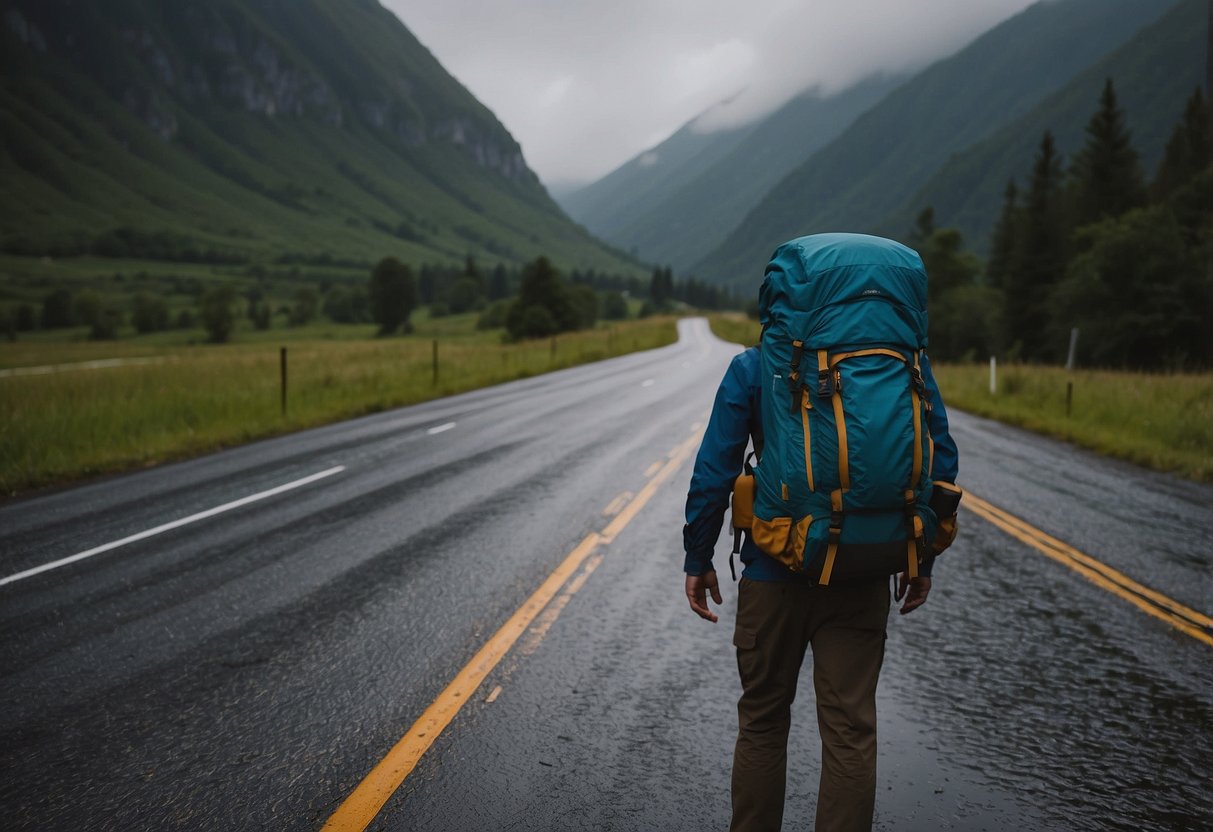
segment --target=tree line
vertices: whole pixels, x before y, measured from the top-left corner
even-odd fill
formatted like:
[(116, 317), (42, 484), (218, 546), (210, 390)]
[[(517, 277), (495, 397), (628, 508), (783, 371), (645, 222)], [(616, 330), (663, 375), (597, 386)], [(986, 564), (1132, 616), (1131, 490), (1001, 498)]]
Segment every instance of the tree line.
[(998, 355), (1019, 361), (1060, 363), (1066, 359), (1072, 328), (1080, 330), (1078, 356), (1088, 366), (1140, 369), (1180, 369), (1213, 367), (1213, 340), (1207, 331), (1213, 322), (1213, 112), (1199, 88), (1190, 96), (1151, 181), (1147, 181), (1110, 78), (1086, 127), (1084, 146), (1066, 163), (1049, 132), (1044, 132), (1023, 189), (1013, 180), (1008, 183), (986, 264), (965, 251), (959, 231), (935, 227), (931, 208), (920, 213), (911, 241), (921, 254), (930, 277), (930, 345), (934, 357), (953, 360)]
[[(382, 335), (411, 330), (410, 317), (424, 305), (432, 318), (477, 312), (479, 329), (504, 328), (511, 339), (538, 338), (592, 326), (599, 320), (622, 320), (634, 314), (628, 300), (638, 301), (638, 317), (673, 311), (678, 303), (704, 309), (735, 308), (737, 300), (722, 289), (693, 280), (675, 280), (670, 267), (657, 267), (648, 280), (638, 276), (574, 270), (566, 278), (544, 255), (518, 268), (500, 264), (485, 270), (469, 255), (461, 266), (423, 264), (416, 269), (390, 256), (375, 263), (365, 284), (352, 281), (297, 285), (288, 299), (273, 300), (260, 284), (240, 290), (232, 285), (176, 280), (176, 288), (195, 296), (192, 307), (172, 309), (164, 298), (147, 291), (137, 292), (123, 303), (87, 288), (73, 292), (60, 287), (45, 294), (40, 306), (28, 301), (0, 308), (0, 332), (14, 339), (22, 332), (86, 326), (92, 339), (114, 339), (128, 322), (139, 334), (202, 326), (212, 342), (228, 341), (243, 314), (256, 330), (270, 330), (275, 318), (284, 318), (286, 326), (302, 326), (323, 318), (339, 323), (376, 323)], [(269, 275), (263, 267), (252, 266), (248, 275), (263, 282)]]
[(376, 265), (371, 274), (370, 305), (372, 319), (379, 324), (381, 335), (409, 328), (409, 318), (416, 307), (429, 301), (431, 318), (437, 305), (444, 314), (446, 301), (438, 300), (438, 287), (446, 287), (447, 298), (460, 298), (460, 311), (482, 309), (477, 326), (481, 329), (503, 328), (512, 340), (543, 337), (591, 327), (600, 319), (619, 320), (629, 317), (628, 297), (645, 297), (637, 314), (642, 317), (673, 310), (675, 302), (710, 310), (736, 306), (736, 299), (722, 289), (691, 280), (677, 281), (669, 267), (656, 267), (646, 286), (639, 277), (573, 271), (567, 280), (546, 256), (541, 256), (523, 266), (517, 277), (517, 290), (512, 292), (510, 276), (498, 265), (487, 285), (475, 268), (474, 261), (468, 257), (463, 274), (454, 280), (434, 281), (434, 271), (423, 268), (416, 281), (410, 268), (395, 258), (386, 258)]

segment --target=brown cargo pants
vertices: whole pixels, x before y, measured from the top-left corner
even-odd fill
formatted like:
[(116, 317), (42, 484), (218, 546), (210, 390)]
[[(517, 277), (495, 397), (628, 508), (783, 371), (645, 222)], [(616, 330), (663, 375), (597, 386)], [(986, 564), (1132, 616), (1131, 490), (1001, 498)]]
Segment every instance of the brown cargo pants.
[(741, 578), (734, 642), (743, 692), (738, 704), (739, 729), (732, 773), (732, 832), (781, 829), (784, 808), (788, 736), (798, 677), (807, 647), (811, 644), (822, 759), (815, 827), (817, 832), (870, 831), (875, 803), (877, 751), (875, 693), (883, 659), (890, 591), (887, 581), (828, 587), (754, 581)]

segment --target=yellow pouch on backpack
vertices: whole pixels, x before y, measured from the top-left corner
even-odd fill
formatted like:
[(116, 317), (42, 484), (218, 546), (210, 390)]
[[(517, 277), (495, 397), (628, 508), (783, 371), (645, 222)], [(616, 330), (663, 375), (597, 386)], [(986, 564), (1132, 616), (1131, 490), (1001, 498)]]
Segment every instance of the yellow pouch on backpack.
[(755, 478), (753, 474), (743, 473), (737, 477), (734, 484), (731, 501), (731, 525), (735, 531), (750, 530), (753, 525), (753, 510), (755, 495)]

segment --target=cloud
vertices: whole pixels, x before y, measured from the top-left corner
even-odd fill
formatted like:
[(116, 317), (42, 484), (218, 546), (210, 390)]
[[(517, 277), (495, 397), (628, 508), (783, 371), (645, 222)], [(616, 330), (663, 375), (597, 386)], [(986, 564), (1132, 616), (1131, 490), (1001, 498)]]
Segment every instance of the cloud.
[(450, 71), (499, 117), (523, 147), (528, 162), (544, 181), (552, 184), (591, 181), (647, 149), (705, 110), (715, 108), (697, 127), (707, 130), (740, 124), (769, 112), (800, 92), (814, 86), (829, 94), (874, 73), (913, 70), (956, 50), (983, 31), (1031, 4), (1029, 0), (915, 0), (812, 0), (514, 0), (383, 0)]
[(575, 78), (569, 74), (550, 82), (539, 94), (536, 101), (537, 107), (541, 109), (551, 109), (561, 104), (575, 83)]

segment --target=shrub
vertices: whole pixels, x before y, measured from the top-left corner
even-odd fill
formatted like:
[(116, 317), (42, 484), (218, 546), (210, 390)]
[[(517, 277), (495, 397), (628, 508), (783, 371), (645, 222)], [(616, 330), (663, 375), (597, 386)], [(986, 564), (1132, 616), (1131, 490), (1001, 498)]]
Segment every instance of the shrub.
[(199, 299), (199, 313), (202, 323), (208, 334), (209, 340), (215, 343), (222, 343), (228, 340), (234, 327), (236, 318), (235, 305), (239, 296), (234, 288), (224, 285), (211, 288), (202, 294)]
[(132, 300), (131, 322), (139, 333), (149, 333), (169, 329), (170, 316), (168, 307), (163, 299), (143, 293), (137, 293)]

